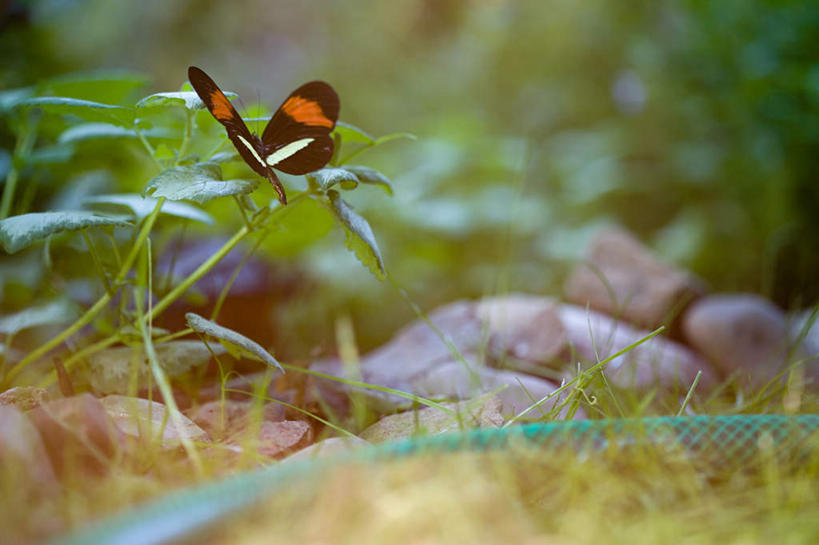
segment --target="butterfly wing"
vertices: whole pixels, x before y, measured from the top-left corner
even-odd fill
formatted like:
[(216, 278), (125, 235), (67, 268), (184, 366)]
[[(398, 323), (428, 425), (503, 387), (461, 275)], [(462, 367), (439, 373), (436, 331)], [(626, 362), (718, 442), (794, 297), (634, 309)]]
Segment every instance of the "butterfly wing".
[(225, 126), (228, 136), (245, 162), (256, 172), (263, 176), (269, 177), (270, 170), (262, 158), (262, 149), (258, 138), (251, 133), (238, 113), (224, 94), (212, 79), (201, 69), (191, 66), (188, 70), (189, 81), (203, 102), (215, 119)]
[(321, 81), (314, 81), (305, 84), (293, 91), (274, 114), (264, 130), (261, 140), (266, 164), (284, 172), (295, 175), (304, 174), (321, 168), (331, 159), (334, 149), (334, 143), (330, 135), (338, 118), (340, 107), (338, 95), (330, 85)]

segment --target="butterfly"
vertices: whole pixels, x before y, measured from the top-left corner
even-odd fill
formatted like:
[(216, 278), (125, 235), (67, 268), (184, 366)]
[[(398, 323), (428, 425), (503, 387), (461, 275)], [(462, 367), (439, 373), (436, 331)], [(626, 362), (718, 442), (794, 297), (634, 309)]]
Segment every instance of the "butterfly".
[(304, 84), (293, 91), (272, 116), (260, 137), (250, 131), (231, 103), (212, 79), (202, 69), (192, 66), (188, 70), (189, 81), (198, 95), (215, 119), (225, 126), (229, 138), (245, 162), (258, 174), (265, 177), (272, 183), (282, 205), (287, 203), (285, 191), (273, 168), (289, 174), (300, 175), (320, 169), (331, 159), (334, 151), (334, 141), (329, 134), (334, 130), (340, 107), (338, 95), (330, 85), (321, 81), (314, 81)]

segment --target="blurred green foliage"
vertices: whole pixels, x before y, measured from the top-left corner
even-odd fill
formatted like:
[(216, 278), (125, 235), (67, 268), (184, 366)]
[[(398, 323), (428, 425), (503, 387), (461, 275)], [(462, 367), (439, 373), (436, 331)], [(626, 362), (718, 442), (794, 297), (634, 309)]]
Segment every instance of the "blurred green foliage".
[[(377, 135), (404, 130), (418, 135), (418, 141), (390, 143), (366, 154), (366, 162), (393, 178), (395, 197), (387, 198), (377, 187), (358, 190), (349, 199), (372, 225), (387, 267), (399, 285), (424, 308), (460, 297), (511, 290), (558, 294), (566, 271), (597, 227), (619, 223), (634, 231), (664, 256), (699, 273), (716, 289), (761, 291), (789, 309), (815, 303), (819, 294), (819, 186), (819, 3), (808, 1), (683, 1), (627, 2), (401, 0), (393, 2), (298, 2), (187, 0), (162, 3), (114, 2), (107, 0), (21, 2), (9, 0), (0, 16), (0, 85), (5, 89), (29, 86), (77, 70), (127, 70), (151, 75), (151, 88), (114, 89), (101, 83), (98, 96), (75, 96), (119, 105), (150, 92), (178, 90), (189, 64), (200, 65), (250, 106), (241, 112), (253, 116), (272, 109), (296, 85), (311, 78), (330, 81), (341, 94), (341, 119)], [(264, 244), (266, 255), (309, 271), (310, 291), (274, 309), (294, 354), (327, 341), (336, 315), (352, 314), (364, 350), (382, 341), (413, 315), (396, 290), (366, 274), (341, 245), (340, 234), (323, 238), (333, 224), (319, 209), (287, 217), (280, 234)], [(40, 211), (77, 195), (60, 192), (79, 176), (87, 193), (139, 191), (156, 172), (127, 146), (77, 142), (78, 151), (67, 166), (44, 165), (25, 174), (30, 193), (19, 206)], [(60, 119), (42, 117), (39, 150), (59, 152)], [(227, 232), (242, 221), (232, 208), (210, 210)], [(14, 127), (0, 127), (0, 146), (11, 151)], [(215, 135), (221, 129), (199, 112), (196, 124)], [(195, 227), (202, 236), (214, 236), (215, 227)]]

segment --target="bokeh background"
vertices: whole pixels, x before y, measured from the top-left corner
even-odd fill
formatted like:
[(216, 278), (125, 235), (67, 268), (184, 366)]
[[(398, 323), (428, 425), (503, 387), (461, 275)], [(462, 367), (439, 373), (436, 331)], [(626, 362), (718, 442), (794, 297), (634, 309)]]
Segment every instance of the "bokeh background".
[[(205, 68), (224, 88), (238, 92), (248, 112), (257, 102), (273, 109), (297, 85), (312, 78), (332, 82), (342, 98), (341, 119), (377, 135), (406, 130), (418, 136), (417, 141), (397, 140), (361, 156), (361, 162), (381, 170), (395, 182), (394, 198), (375, 188), (361, 188), (345, 196), (371, 223), (395, 283), (425, 309), (456, 299), (515, 290), (560, 296), (564, 277), (596, 230), (617, 224), (634, 232), (662, 256), (697, 273), (715, 289), (764, 293), (786, 309), (806, 308), (819, 298), (819, 7), (816, 1), (684, 0), (633, 1), (487, 0), (306, 1), (126, 0), (4, 0), (0, 25), (0, 87), (6, 90), (75, 71), (126, 70), (145, 75), (145, 87), (118, 100), (128, 103), (152, 92), (179, 89), (190, 63)], [(261, 250), (284, 280), (280, 300), (258, 311), (275, 316), (279, 349), (296, 357), (312, 350), (332, 351), (334, 322), (340, 315), (352, 318), (362, 351), (379, 344), (415, 315), (392, 284), (374, 279), (343, 247), (343, 236), (320, 211), (305, 209)], [(139, 190), (151, 175), (139, 154), (98, 153), (75, 157), (71, 175), (115, 161), (116, 182), (124, 189)], [(46, 206), (66, 181), (58, 170), (42, 173), (33, 208)], [(202, 238), (228, 235), (241, 221), (233, 211), (222, 216), (222, 226), (201, 231)], [(1, 127), (0, 144), (7, 150), (13, 143), (8, 127)]]

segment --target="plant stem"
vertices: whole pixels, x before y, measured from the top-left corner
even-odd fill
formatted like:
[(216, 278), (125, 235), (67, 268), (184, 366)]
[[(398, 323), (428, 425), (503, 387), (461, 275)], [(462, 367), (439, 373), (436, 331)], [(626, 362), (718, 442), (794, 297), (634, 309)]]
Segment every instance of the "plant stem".
[(95, 247), (86, 229), (81, 229), (81, 233), (85, 241), (91, 255), (93, 263), (101, 278), (106, 292), (113, 295), (111, 286)]
[(185, 112), (186, 116), (185, 121), (185, 130), (183, 134), (183, 137), (177, 156), (176, 164), (178, 165), (180, 161), (184, 158), (189, 143), (191, 132), (192, 111), (186, 109)]
[(113, 283), (114, 292), (106, 293), (76, 321), (53, 338), (28, 354), (11, 369), (3, 380), (3, 385), (7, 386), (23, 369), (50, 351), (58, 346), (93, 320), (101, 310), (105, 308), (124, 280), (139, 253), (141, 247), (150, 233), (151, 229), (159, 214), (165, 199), (161, 196), (151, 214), (147, 216), (131, 250), (125, 259)]
[(35, 129), (24, 122), (23, 127), (18, 137), (12, 157), (12, 162), (10, 170), (7, 174), (2, 196), (2, 201), (0, 201), (0, 220), (7, 218), (11, 212), (11, 208), (14, 195), (19, 177), (19, 170), (17, 165), (29, 155), (33, 146), (36, 135)]
[(250, 224), (242, 226), (231, 239), (224, 243), (222, 247), (218, 250), (180, 283), (169, 292), (146, 314), (146, 318), (153, 320), (203, 276), (208, 272), (236, 246), (243, 239), (254, 230), (265, 222), (277, 215), (293, 209), (294, 205), (310, 195), (309, 189), (295, 196), (287, 207), (279, 207), (271, 211), (267, 208), (263, 208), (258, 215), (254, 217)]
[[(143, 302), (147, 296), (150, 301), (150, 290), (143, 287), (135, 287), (135, 298), (137, 313), (139, 317), (137, 321), (153, 377), (159, 388), (167, 409), (171, 421), (176, 429), (180, 441), (199, 476), (204, 475), (204, 468), (201, 460), (189, 437), (183, 431), (185, 427), (166, 374), (159, 363), (150, 333), (151, 323), (149, 315), (143, 312)], [(145, 247), (145, 271), (148, 287), (152, 282), (150, 251), (150, 242)]]
[(246, 224), (215, 253), (204, 262), (192, 273), (185, 278), (181, 283), (176, 286), (157, 303), (145, 317), (150, 320), (156, 317), (178, 298), (188, 289), (214, 266), (234, 247), (250, 232)]
[(134, 130), (142, 144), (143, 144), (152, 160), (160, 171), (164, 170), (164, 166), (155, 156), (155, 151), (154, 149), (140, 130), (135, 119), (134, 126)]

